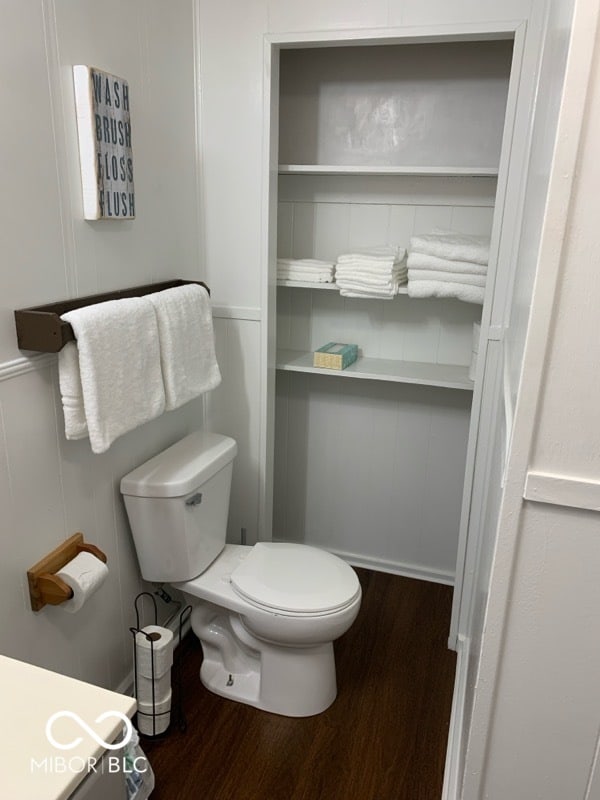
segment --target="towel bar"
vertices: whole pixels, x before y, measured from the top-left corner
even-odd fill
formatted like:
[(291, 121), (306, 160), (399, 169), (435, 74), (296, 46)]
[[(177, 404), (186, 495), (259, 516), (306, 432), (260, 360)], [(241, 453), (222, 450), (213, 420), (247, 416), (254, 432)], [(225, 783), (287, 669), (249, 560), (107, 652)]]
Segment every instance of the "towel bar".
[(60, 316), (68, 311), (111, 300), (141, 296), (155, 292), (190, 284), (199, 284), (211, 292), (204, 282), (178, 279), (146, 285), (73, 299), (14, 311), (16, 329), (19, 349), (50, 353), (60, 351), (67, 342), (76, 340), (71, 325), (61, 320)]

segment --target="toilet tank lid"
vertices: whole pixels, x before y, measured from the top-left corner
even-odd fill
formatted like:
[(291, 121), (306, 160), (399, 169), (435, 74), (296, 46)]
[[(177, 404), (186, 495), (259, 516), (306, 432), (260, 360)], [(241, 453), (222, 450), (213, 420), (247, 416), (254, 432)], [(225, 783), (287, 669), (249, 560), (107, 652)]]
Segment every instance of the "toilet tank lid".
[(121, 491), (123, 495), (143, 497), (176, 497), (185, 495), (199, 487), (234, 459), (237, 452), (237, 444), (233, 438), (214, 433), (198, 431), (189, 435), (144, 463), (122, 478), (121, 483)]

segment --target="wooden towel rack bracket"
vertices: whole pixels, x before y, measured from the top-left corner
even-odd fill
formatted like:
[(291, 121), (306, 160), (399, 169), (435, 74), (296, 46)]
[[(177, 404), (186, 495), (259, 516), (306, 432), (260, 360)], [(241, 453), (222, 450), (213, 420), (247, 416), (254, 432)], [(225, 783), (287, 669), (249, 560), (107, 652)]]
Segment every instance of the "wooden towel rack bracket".
[(76, 340), (71, 325), (60, 319), (61, 315), (72, 310), (112, 300), (142, 296), (151, 293), (189, 284), (198, 284), (210, 291), (204, 282), (178, 279), (146, 285), (73, 299), (14, 311), (18, 345), (19, 349), (50, 353), (60, 351), (67, 342)]
[(57, 605), (73, 597), (73, 590), (59, 577), (55, 574), (80, 553), (87, 551), (106, 564), (108, 558), (97, 546), (85, 542), (83, 535), (80, 531), (66, 540), (27, 571), (29, 590), (32, 610), (39, 611), (45, 604)]

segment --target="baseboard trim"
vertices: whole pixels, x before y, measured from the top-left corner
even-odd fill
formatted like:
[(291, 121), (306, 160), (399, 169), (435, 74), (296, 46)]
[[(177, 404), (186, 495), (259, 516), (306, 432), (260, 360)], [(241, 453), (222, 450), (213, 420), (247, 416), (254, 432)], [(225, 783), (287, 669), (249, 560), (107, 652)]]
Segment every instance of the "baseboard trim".
[(454, 692), (453, 696), (450, 727), (448, 737), (442, 796), (441, 800), (459, 800), (460, 794), (462, 769), (461, 756), (464, 716), (464, 710), (466, 698), (466, 689), (468, 669), (469, 639), (459, 634), (457, 644), (457, 659)]
[[(360, 567), (410, 578), (454, 586), (454, 574), (433, 568), (429, 568), (404, 562), (397, 562), (325, 547), (322, 548), (341, 558), (353, 566)], [(274, 538), (274, 542), (284, 542), (289, 540), (278, 539)]]

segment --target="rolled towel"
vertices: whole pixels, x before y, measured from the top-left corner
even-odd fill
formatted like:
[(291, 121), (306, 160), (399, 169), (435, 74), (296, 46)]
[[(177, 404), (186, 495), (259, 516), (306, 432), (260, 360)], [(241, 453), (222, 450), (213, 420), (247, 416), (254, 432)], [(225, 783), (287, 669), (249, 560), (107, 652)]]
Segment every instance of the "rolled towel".
[(438, 232), (413, 236), (410, 240), (410, 252), (418, 252), (449, 260), (472, 262), (486, 265), (489, 260), (489, 251), (490, 241), (489, 237), (467, 235), (448, 231), (450, 232)]
[(413, 281), (409, 280), (408, 285), (408, 293), (409, 297), (416, 298), (439, 297), (437, 298), (455, 298), (465, 302), (479, 304), (483, 304), (485, 291), (484, 287), (478, 287), (470, 285), (437, 281), (421, 280)]
[[(70, 358), (59, 360), (59, 370), (79, 368), (85, 416), (93, 453), (103, 453), (121, 435), (158, 416), (165, 410), (165, 397), (160, 359), (157, 321), (152, 303), (144, 297), (115, 300), (84, 307), (62, 314), (60, 318), (71, 324), (77, 341), (78, 360)], [(76, 378), (63, 375), (60, 382), (63, 387), (74, 382)]]
[(166, 410), (173, 410), (206, 392), (215, 389), (221, 382), (221, 376), (215, 353), (214, 335), (210, 299), (205, 287), (195, 284), (189, 284), (146, 295), (156, 312), (160, 344), (160, 359), (165, 388)]
[(461, 273), (439, 272), (431, 270), (408, 269), (408, 281), (419, 280), (439, 281), (441, 282), (458, 283), (480, 287), (485, 287), (487, 276)]
[(484, 265), (466, 261), (454, 261), (433, 256), (417, 252), (411, 252), (408, 256), (407, 263), (409, 268), (453, 273), (466, 274), (486, 275), (488, 268), (487, 264)]

